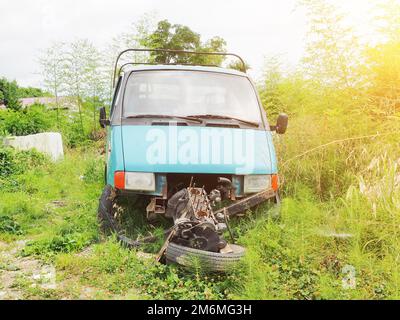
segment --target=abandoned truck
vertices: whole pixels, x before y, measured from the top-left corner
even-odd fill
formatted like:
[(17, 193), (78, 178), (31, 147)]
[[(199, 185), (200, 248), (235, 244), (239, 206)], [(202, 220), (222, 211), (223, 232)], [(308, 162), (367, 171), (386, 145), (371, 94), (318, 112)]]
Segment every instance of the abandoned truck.
[[(146, 217), (150, 221), (160, 215), (171, 219), (173, 226), (165, 231), (165, 242), (156, 258), (161, 261), (189, 266), (194, 257), (212, 271), (224, 271), (240, 259), (246, 250), (242, 247), (226, 241), (223, 234), (230, 234), (229, 218), (267, 200), (279, 203), (278, 191), (279, 183), (276, 158), (271, 131), (281, 134), (287, 130), (288, 116), (280, 113), (275, 126), (269, 124), (255, 87), (246, 72), (243, 59), (232, 53), (202, 52), (156, 49), (128, 49), (120, 53), (115, 64), (113, 84), (114, 93), (108, 118), (104, 107), (100, 109), (100, 125), (107, 128), (105, 179), (106, 185), (100, 200), (98, 215), (102, 231), (114, 231), (120, 241), (131, 247), (137, 247), (146, 242), (155, 241), (153, 236), (134, 241), (128, 237), (118, 221), (114, 203), (121, 197), (147, 197)], [(243, 66), (241, 71), (214, 66), (171, 63), (160, 64), (144, 63), (126, 63), (119, 67), (120, 57), (126, 53), (139, 51), (158, 52), (173, 55), (204, 55), (235, 56)]]

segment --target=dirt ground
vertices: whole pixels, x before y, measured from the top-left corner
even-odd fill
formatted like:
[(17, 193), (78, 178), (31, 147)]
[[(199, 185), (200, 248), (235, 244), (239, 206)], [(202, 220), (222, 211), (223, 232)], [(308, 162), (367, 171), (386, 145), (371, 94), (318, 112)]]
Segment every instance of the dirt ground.
[(56, 272), (54, 266), (48, 264), (44, 264), (40, 261), (29, 257), (22, 257), (20, 254), (26, 243), (25, 239), (9, 244), (0, 241), (0, 299), (23, 299), (26, 294), (25, 289), (27, 285), (31, 288), (37, 288), (45, 290), (52, 290), (56, 289)]
[[(24, 257), (20, 254), (26, 244), (27, 240), (22, 240), (9, 244), (4, 242), (0, 242), (0, 300), (39, 299), (47, 298), (48, 299), (94, 299), (100, 292), (95, 288), (78, 286), (74, 291), (75, 278), (61, 281), (57, 278), (56, 268), (52, 265), (30, 257)], [(79, 254), (87, 254), (90, 248)]]
[[(63, 300), (76, 299), (82, 300), (101, 299), (135, 299), (139, 298), (136, 288), (134, 288), (122, 296), (116, 295), (101, 289), (82, 284), (79, 277), (64, 276), (56, 270), (55, 266), (32, 257), (23, 257), (21, 253), (28, 240), (20, 240), (12, 243), (0, 242), (0, 300), (40, 299), (59, 299)], [(76, 255), (80, 256), (89, 256), (92, 252), (92, 248), (88, 247)], [(149, 259), (147, 255), (143, 259)]]

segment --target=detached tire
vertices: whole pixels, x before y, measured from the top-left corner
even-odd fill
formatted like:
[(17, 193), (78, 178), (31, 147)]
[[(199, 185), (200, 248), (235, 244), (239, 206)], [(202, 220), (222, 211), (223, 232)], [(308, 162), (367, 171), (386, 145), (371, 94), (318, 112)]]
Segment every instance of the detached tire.
[(237, 245), (232, 244), (228, 245), (233, 249), (233, 253), (220, 253), (205, 251), (183, 246), (170, 242), (167, 247), (165, 256), (166, 256), (166, 264), (176, 263), (185, 267), (190, 267), (199, 266), (206, 271), (217, 272), (226, 272), (232, 270), (245, 254), (245, 248)]

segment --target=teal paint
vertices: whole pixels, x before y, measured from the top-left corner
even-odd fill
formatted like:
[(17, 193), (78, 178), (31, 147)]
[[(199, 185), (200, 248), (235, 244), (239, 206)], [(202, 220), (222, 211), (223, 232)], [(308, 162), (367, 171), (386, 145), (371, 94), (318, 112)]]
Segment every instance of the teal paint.
[[(114, 171), (121, 171), (165, 173), (222, 174), (242, 175), (249, 174), (277, 174), (276, 156), (271, 132), (260, 130), (232, 128), (189, 126), (151, 126), (125, 125), (123, 126), (111, 126), (108, 131), (107, 146), (107, 183), (114, 186)], [(165, 156), (157, 157), (163, 161), (149, 161), (148, 153), (151, 148), (157, 145), (157, 140), (163, 137), (158, 143), (161, 147), (164, 145)], [(165, 175), (157, 175), (156, 183), (157, 187), (156, 192), (147, 194), (160, 194), (166, 179)], [(251, 164), (235, 161), (235, 153), (239, 154), (242, 161), (247, 149), (253, 154), (249, 157), (253, 160)], [(195, 156), (183, 157), (184, 161), (179, 157), (183, 154), (181, 147), (185, 150), (197, 150), (197, 157), (195, 151)], [(210, 138), (206, 147), (202, 143), (202, 135)], [(201, 159), (207, 148), (209, 155), (208, 159)], [(231, 137), (232, 143), (224, 144), (226, 137)], [(226, 152), (232, 155), (231, 161), (224, 156)], [(213, 142), (212, 138), (216, 139), (220, 138), (220, 144)], [(216, 158), (213, 150), (220, 154)], [(246, 149), (249, 142), (253, 146)], [(236, 184), (240, 185), (239, 179)]]

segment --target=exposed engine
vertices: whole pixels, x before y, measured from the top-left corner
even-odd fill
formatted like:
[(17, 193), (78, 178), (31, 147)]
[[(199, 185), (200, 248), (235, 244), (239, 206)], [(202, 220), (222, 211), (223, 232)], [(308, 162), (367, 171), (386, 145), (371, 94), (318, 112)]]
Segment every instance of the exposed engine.
[(227, 247), (227, 242), (223, 239), (222, 234), (227, 229), (223, 213), (215, 216), (212, 209), (216, 203), (221, 202), (221, 191), (217, 189), (212, 189), (208, 195), (204, 188), (199, 188), (191, 185), (177, 192), (169, 199), (165, 215), (173, 219), (176, 230), (170, 241), (184, 246), (191, 247), (196, 249), (215, 252), (219, 252)]

